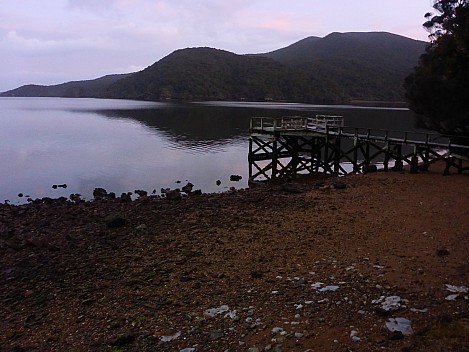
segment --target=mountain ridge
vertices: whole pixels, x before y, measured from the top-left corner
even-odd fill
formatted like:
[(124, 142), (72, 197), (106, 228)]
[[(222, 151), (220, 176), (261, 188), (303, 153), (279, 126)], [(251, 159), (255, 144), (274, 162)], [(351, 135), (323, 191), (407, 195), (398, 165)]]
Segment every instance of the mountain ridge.
[(285, 47), (267, 53), (240, 55), (224, 50), (205, 47), (178, 49), (141, 71), (120, 75), (109, 75), (93, 80), (69, 82), (51, 86), (26, 85), (0, 94), (0, 96), (47, 96), (112, 98), (146, 100), (267, 100), (316, 103), (347, 103), (351, 101), (404, 101), (403, 79), (413, 70), (428, 43), (385, 32), (354, 32), (342, 33), (334, 32), (322, 38), (310, 36)]

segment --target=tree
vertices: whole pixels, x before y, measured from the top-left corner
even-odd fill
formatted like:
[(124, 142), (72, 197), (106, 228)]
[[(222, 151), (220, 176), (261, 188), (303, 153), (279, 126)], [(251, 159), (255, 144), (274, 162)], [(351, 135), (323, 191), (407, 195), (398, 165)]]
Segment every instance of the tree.
[(417, 122), (418, 126), (432, 129), (444, 134), (463, 136), (469, 136), (469, 0), (435, 0), (433, 8), (439, 13), (435, 14), (429, 13), (425, 15), (426, 21), (423, 26), (430, 32), (430, 43), (414, 71), (405, 81), (406, 97), (412, 110), (417, 114)]

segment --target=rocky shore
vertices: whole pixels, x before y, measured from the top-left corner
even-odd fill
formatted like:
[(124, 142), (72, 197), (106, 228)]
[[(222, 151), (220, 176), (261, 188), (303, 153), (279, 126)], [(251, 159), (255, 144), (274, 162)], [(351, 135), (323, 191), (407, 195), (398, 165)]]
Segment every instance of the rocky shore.
[(20, 206), (0, 205), (0, 351), (11, 351), (382, 351), (469, 351), (469, 174), (442, 176), (439, 167), (424, 173), (378, 173), (262, 187), (217, 194), (197, 194), (171, 199), (142, 194), (137, 200), (101, 198), (91, 202), (73, 201), (35, 202)]

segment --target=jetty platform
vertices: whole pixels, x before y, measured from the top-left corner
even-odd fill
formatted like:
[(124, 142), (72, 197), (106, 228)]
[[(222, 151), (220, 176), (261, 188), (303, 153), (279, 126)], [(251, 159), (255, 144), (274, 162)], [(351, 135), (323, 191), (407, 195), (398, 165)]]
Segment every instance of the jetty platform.
[(353, 173), (377, 171), (379, 169), (401, 171), (407, 163), (411, 173), (427, 170), (431, 164), (439, 160), (444, 160), (446, 164), (444, 174), (449, 174), (453, 169), (460, 173), (469, 169), (467, 165), (469, 158), (469, 143), (459, 144), (460, 138), (433, 133), (359, 128), (344, 126), (343, 116), (317, 115), (313, 117), (295, 116), (287, 116), (279, 118), (263, 117), (252, 117), (250, 123), (249, 154), (249, 181), (273, 180), (285, 177), (294, 177), (300, 174), (323, 173), (338, 175)]

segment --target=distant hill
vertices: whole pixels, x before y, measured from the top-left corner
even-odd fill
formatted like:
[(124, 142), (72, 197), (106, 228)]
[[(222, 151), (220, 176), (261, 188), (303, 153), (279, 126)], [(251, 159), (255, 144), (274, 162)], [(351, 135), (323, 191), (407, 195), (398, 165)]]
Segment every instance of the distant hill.
[(47, 86), (30, 84), (31, 85), (25, 85), (20, 87), (0, 94), (3, 97), (71, 97), (75, 98), (88, 97), (97, 97), (110, 85), (121, 79), (132, 74), (115, 74), (113, 75), (107, 75), (93, 80), (73, 81), (56, 85)]
[[(300, 86), (306, 87), (306, 92), (314, 95), (317, 101), (323, 100), (341, 102), (359, 100), (404, 101), (404, 90), (402, 85), (405, 78), (417, 64), (420, 56), (428, 43), (385, 32), (371, 32), (367, 33), (333, 33), (323, 38), (312, 37), (306, 38), (285, 48), (259, 55), (265, 56), (295, 68), (299, 75)], [(308, 96), (298, 92), (299, 99), (303, 101), (307, 100)], [(318, 93), (317, 86), (322, 86)], [(313, 89), (312, 93), (307, 87)]]
[(186, 100), (224, 100), (233, 99), (258, 100), (283, 98), (283, 91), (282, 86), (288, 78), (289, 70), (287, 66), (265, 57), (244, 56), (221, 50), (209, 48), (188, 48), (176, 51), (147, 68), (115, 83), (110, 86), (103, 96), (110, 98), (123, 98), (153, 100), (175, 99)]
[(143, 100), (164, 100), (168, 99), (189, 100), (266, 100), (320, 103), (348, 103), (354, 101), (404, 101), (403, 79), (417, 66), (419, 56), (424, 52), (427, 43), (384, 32), (371, 32), (369, 33), (333, 33), (323, 38), (315, 37), (308, 37), (286, 47), (267, 53), (247, 55), (238, 55), (227, 51), (210, 48), (190, 48), (178, 50), (143, 70), (129, 75), (109, 76), (92, 81), (70, 82), (55, 86), (25, 86), (2, 94), (2, 96), (86, 96), (106, 98), (119, 98)]

